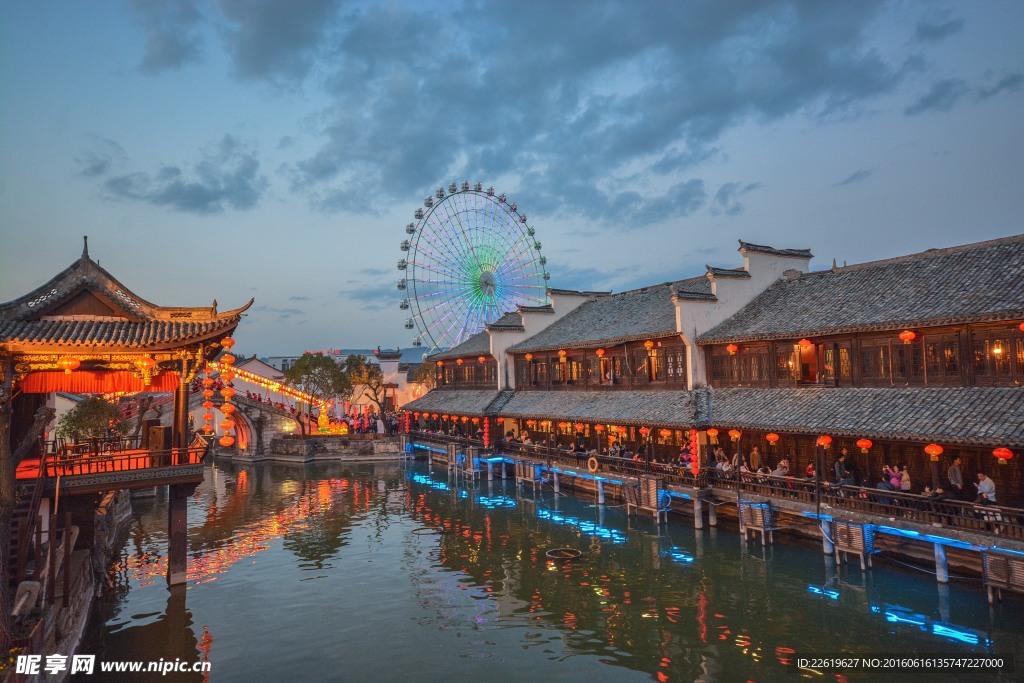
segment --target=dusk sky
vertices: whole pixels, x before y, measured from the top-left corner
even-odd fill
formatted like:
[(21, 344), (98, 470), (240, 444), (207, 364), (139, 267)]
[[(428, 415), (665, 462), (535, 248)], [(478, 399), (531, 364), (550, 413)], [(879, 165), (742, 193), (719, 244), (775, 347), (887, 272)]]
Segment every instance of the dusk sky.
[(135, 293), (159, 305), (233, 308), (257, 300), (236, 333), (239, 354), (287, 355), (309, 348), (410, 346), (396, 284), (405, 225), (437, 186), (480, 181), (515, 199), (543, 242), (553, 287), (621, 290), (704, 273), (704, 264), (738, 268), (737, 240), (813, 250), (815, 269), (1001, 237), (1024, 231), (1024, 2), (979, 0), (968, 2), (661, 2), (339, 2), (332, 0), (48, 2), (0, 2), (0, 131), (0, 302), (25, 294), (79, 258), (86, 233), (91, 256)]

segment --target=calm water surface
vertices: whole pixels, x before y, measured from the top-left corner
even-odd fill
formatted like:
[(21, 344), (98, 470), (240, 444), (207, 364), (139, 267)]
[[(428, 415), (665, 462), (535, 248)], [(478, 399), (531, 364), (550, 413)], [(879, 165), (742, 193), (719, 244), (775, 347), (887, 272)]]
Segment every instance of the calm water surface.
[[(186, 591), (166, 589), (166, 497), (136, 501), (132, 530), (81, 651), (98, 655), (97, 660), (209, 660), (211, 681), (370, 680), (598, 681), (893, 680), (895, 676), (849, 673), (846, 677), (799, 670), (792, 665), (795, 656), (831, 653), (1024, 653), (1024, 618), (1019, 595), (990, 610), (978, 581), (962, 581), (942, 590), (929, 576), (879, 558), (872, 573), (832, 565), (814, 548), (782, 542), (766, 550), (723, 529), (694, 530), (690, 519), (678, 516), (661, 533), (649, 519), (628, 520), (623, 508), (598, 506), (547, 490), (517, 496), (513, 480), (456, 487), (424, 465), (243, 466), (220, 462), (210, 466), (189, 507), (189, 579)], [(576, 547), (583, 555), (572, 563), (547, 562), (546, 549)], [(1021, 680), (1013, 674), (979, 676), (943, 675), (943, 680)], [(200, 674), (173, 674), (151, 680), (201, 681)]]

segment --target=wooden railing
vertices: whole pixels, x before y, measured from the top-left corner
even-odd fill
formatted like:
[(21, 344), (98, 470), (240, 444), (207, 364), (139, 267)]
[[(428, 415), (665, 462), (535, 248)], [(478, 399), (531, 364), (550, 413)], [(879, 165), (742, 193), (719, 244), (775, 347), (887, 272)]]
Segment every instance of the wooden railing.
[[(725, 472), (715, 469), (701, 468), (695, 476), (689, 469), (661, 463), (631, 460), (590, 453), (575, 453), (539, 445), (523, 444), (503, 444), (494, 453), (514, 457), (519, 456), (562, 466), (586, 468), (590, 457), (597, 457), (600, 471), (634, 477), (649, 475), (661, 477), (669, 485), (736, 492), (740, 494), (791, 501), (807, 505), (822, 505), (833, 509), (866, 514), (877, 518), (876, 523), (892, 520), (903, 520), (1024, 541), (1024, 509), (994, 505), (980, 505), (965, 501), (934, 498), (918, 494), (850, 486), (836, 486), (824, 481), (817, 487), (814, 479), (799, 477), (764, 475), (745, 472)], [(414, 432), (410, 435), (417, 440), (441, 443), (457, 443), (483, 448), (483, 443), (451, 435)]]
[(47, 477), (124, 472), (137, 470), (201, 464), (208, 448), (204, 446), (192, 446), (182, 449), (154, 450), (139, 450), (123, 452), (102, 453), (98, 455), (72, 455), (60, 457), (51, 457), (45, 466)]

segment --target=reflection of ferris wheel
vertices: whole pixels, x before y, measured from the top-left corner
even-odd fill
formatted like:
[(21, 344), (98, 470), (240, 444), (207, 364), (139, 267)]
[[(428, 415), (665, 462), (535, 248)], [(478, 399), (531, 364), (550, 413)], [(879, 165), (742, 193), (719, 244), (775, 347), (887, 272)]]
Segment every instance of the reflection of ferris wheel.
[(462, 342), (519, 305), (541, 305), (547, 303), (545, 259), (541, 254), (541, 245), (515, 203), (508, 203), (505, 194), (495, 195), (494, 187), (484, 190), (479, 182), (471, 188), (467, 181), (460, 187), (453, 183), (446, 189), (440, 188), (415, 213), (416, 222), (406, 225), (407, 238), (400, 246), (408, 255), (397, 263), (404, 274), (397, 287), (406, 294), (399, 306), (411, 314), (404, 327), (418, 331), (414, 345), (428, 344), (433, 348), (449, 348)]

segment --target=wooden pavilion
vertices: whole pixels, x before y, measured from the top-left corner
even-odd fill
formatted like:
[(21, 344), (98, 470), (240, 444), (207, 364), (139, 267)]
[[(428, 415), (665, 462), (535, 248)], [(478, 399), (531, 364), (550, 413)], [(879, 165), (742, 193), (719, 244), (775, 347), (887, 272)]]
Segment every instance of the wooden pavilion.
[[(87, 239), (81, 257), (46, 283), (20, 298), (0, 305), (0, 381), (11, 449), (4, 450), (8, 455), (31, 429), (34, 415), (50, 393), (95, 394), (150, 392), (174, 392), (174, 414), (169, 439), (143, 440), (141, 449), (122, 444), (75, 454), (41, 442), (22, 463), (3, 462), (7, 474), (17, 468), (18, 497), (35, 497), (36, 506), (60, 496), (61, 506), (77, 515), (74, 524), (91, 529), (90, 507), (99, 492), (169, 485), (169, 515), (168, 584), (184, 583), (187, 574), (186, 501), (202, 478), (207, 442), (189, 434), (188, 413), (189, 384), (195, 376), (221, 349), (220, 340), (231, 334), (252, 302), (231, 311), (218, 312), (215, 300), (210, 307), (162, 307), (149, 302), (132, 292), (89, 257)], [(36, 518), (37, 510), (28, 511), (30, 525)]]

